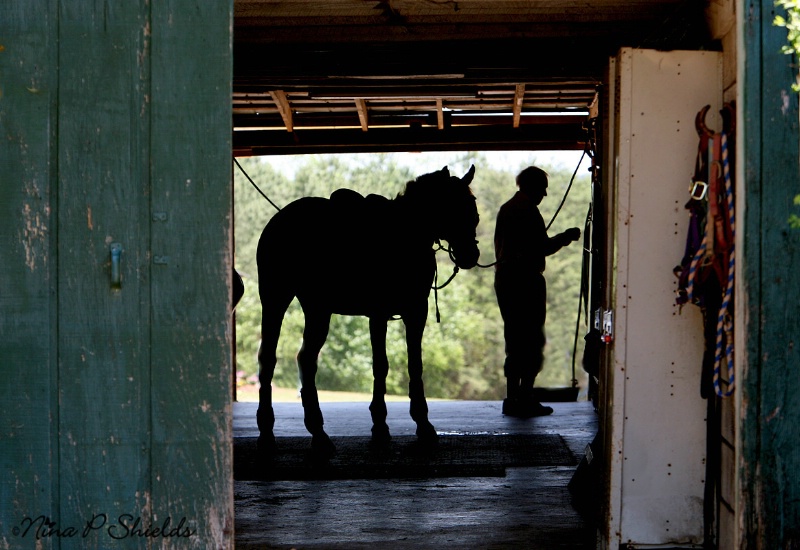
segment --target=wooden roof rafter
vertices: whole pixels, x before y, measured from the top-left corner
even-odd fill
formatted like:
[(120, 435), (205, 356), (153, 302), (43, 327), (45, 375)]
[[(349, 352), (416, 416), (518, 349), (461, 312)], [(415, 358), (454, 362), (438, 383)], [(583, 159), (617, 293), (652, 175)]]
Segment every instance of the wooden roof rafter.
[(520, 122), (520, 117), (521, 115), (525, 92), (525, 84), (516, 84), (515, 91), (512, 109), (513, 115), (513, 127), (518, 129)]
[(357, 111), (362, 130), (362, 131), (367, 132), (368, 130), (368, 114), (367, 105), (365, 100), (360, 98), (356, 98), (355, 101)]
[(294, 124), (291, 107), (284, 91), (279, 90), (269, 92), (280, 114), (286, 129), (289, 133), (294, 131)]
[(299, 120), (313, 115), (320, 121), (320, 116), (352, 113), (358, 118), (363, 128), (368, 126), (371, 114), (386, 113), (410, 114), (434, 113), (442, 129), (448, 117), (461, 116), (472, 112), (487, 115), (507, 113), (513, 116), (513, 126), (517, 128), (523, 115), (546, 111), (560, 112), (586, 111), (595, 96), (597, 83), (563, 84), (551, 90), (537, 88), (529, 89), (530, 83), (491, 84), (458, 90), (454, 89), (447, 95), (409, 90), (404, 94), (393, 90), (382, 92), (373, 87), (368, 90), (351, 89), (348, 93), (338, 92), (331, 94), (319, 93), (315, 94), (301, 90), (277, 90), (264, 93), (236, 92), (233, 98), (233, 110), (235, 127), (247, 126), (247, 116), (279, 114), (282, 127), (297, 127)]

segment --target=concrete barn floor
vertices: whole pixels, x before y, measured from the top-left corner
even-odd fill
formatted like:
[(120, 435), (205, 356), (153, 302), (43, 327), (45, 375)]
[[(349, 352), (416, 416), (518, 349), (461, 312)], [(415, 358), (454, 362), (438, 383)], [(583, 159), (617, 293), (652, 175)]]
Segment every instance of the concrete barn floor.
[[(568, 485), (587, 446), (597, 433), (597, 416), (590, 402), (551, 403), (555, 411), (552, 416), (523, 420), (504, 417), (498, 401), (429, 402), (430, 420), (442, 437), (453, 435), (559, 434), (577, 459), (574, 465), (507, 468), (505, 477), (448, 477), (404, 479), (354, 479), (287, 481), (234, 481), (236, 548), (359, 549), (463, 548), (498, 549), (509, 548), (582, 550), (596, 547), (592, 514), (582, 515), (574, 506)], [(367, 403), (322, 403), (326, 431), (331, 437), (370, 436), (371, 421)], [(275, 403), (276, 437), (306, 436), (300, 403)], [(258, 436), (255, 420), (256, 403), (234, 403), (234, 439)], [(415, 425), (409, 416), (407, 402), (388, 403), (388, 423), (393, 436), (414, 435)]]

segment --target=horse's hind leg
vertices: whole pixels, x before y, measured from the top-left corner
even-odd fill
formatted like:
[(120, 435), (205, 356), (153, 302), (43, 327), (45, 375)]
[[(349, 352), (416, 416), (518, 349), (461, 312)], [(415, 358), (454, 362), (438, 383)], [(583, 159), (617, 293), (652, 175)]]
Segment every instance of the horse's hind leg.
[[(283, 318), (287, 309), (293, 298), (291, 294), (270, 291), (261, 293), (262, 309), (262, 337), (258, 352), (260, 390), (259, 388), (259, 404), (257, 412), (257, 424), (259, 429), (258, 448), (260, 452), (267, 453), (273, 452), (275, 448), (274, 427), (274, 414), (272, 404), (272, 381), (277, 360), (276, 353)], [(266, 281), (260, 283), (266, 285)]]
[(385, 400), (386, 388), (386, 380), (389, 368), (386, 350), (386, 336), (387, 324), (386, 320), (370, 318), (369, 324), (373, 359), (373, 396), (369, 409), (371, 413), (373, 423), (372, 432), (372, 442), (378, 444), (386, 444), (391, 438), (386, 421), (387, 411)]
[(409, 388), (410, 408), (410, 415), (417, 425), (416, 434), (420, 441), (427, 444), (434, 444), (439, 439), (435, 429), (428, 419), (428, 407), (424, 392), (424, 388), (422, 375), (423, 371), (422, 356), (422, 338), (425, 326), (425, 316), (404, 317), (404, 322), (406, 326), (406, 335), (408, 355)]
[(330, 321), (330, 313), (314, 312), (305, 312), (305, 326), (303, 336), (303, 342), (297, 356), (297, 361), (302, 384), (301, 393), (301, 399), (304, 410), (304, 422), (307, 429), (312, 434), (312, 449), (321, 455), (329, 456), (335, 453), (335, 447), (323, 428), (324, 422), (319, 402), (315, 379), (318, 368), (318, 355), (327, 338)]

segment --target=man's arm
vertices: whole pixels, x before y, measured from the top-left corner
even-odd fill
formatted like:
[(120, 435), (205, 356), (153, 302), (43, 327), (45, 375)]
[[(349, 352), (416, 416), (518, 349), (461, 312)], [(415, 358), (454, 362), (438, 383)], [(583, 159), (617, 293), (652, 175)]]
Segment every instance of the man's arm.
[(551, 238), (548, 237), (545, 243), (545, 255), (548, 256), (554, 254), (562, 248), (579, 239), (581, 232), (579, 228), (573, 227)]

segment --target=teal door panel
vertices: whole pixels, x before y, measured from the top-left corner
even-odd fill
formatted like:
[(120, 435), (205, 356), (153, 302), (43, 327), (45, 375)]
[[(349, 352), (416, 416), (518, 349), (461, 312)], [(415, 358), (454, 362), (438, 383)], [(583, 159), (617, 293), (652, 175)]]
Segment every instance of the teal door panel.
[(152, 341), (153, 475), (160, 481), (153, 486), (152, 509), (170, 513), (175, 521), (186, 518), (186, 525), (211, 547), (221, 547), (233, 533), (231, 447), (231, 320), (229, 290), (231, 247), (231, 115), (230, 108), (232, 60), (230, 49), (231, 6), (224, 2), (198, 2), (189, 9), (187, 1), (181, 10), (163, 2), (152, 5), (152, 136), (151, 149), (153, 217), (152, 228)]
[[(146, 4), (118, 2), (109, 13), (86, 3), (72, 3), (62, 13), (59, 28), (58, 192), (58, 367), (60, 490), (62, 495), (59, 519), (63, 526), (94, 526), (84, 537), (65, 539), (61, 547), (93, 546), (106, 548), (112, 540), (104, 527), (125, 514), (140, 515), (147, 509), (150, 481), (150, 390), (149, 193), (149, 79), (146, 55), (148, 44), (142, 22), (147, 19)], [(120, 251), (112, 263), (112, 246)]]
[(737, 385), (741, 407), (738, 440), (739, 485), (742, 489), (738, 521), (743, 530), (740, 541), (743, 548), (791, 548), (800, 544), (800, 479), (796, 474), (800, 466), (797, 427), (800, 417), (800, 346), (796, 344), (800, 326), (800, 230), (791, 226), (791, 216), (800, 212), (794, 201), (800, 193), (800, 135), (798, 112), (798, 94), (791, 87), (797, 77), (797, 57), (783, 54), (782, 47), (787, 44), (786, 29), (773, 25), (774, 13), (784, 13), (771, 0), (749, 4), (743, 27), (742, 79), (739, 83), (743, 100), (739, 106), (743, 148), (742, 171), (745, 208), (736, 210), (742, 212), (743, 246), (736, 256), (741, 267), (743, 295), (741, 306), (745, 346), (736, 353), (742, 360), (741, 376)]
[(232, 3), (179, 0), (85, 2), (16, 0), (0, 9), (0, 341), (0, 547), (85, 548), (227, 548), (233, 545), (233, 512), (230, 381), (230, 132)]
[[(48, 10), (47, 1), (27, 0), (0, 7), (0, 547), (16, 547), (19, 541), (12, 533), (40, 518), (57, 516), (57, 502), (58, 452), (54, 423), (57, 419), (55, 333), (49, 329), (55, 322), (54, 290), (57, 278), (57, 259), (53, 226), (55, 222), (54, 174), (52, 169), (55, 152), (53, 144), (54, 108), (57, 100), (56, 63), (56, 26), (53, 20), (40, 16)], [(41, 548), (52, 548), (52, 541), (41, 540)]]

